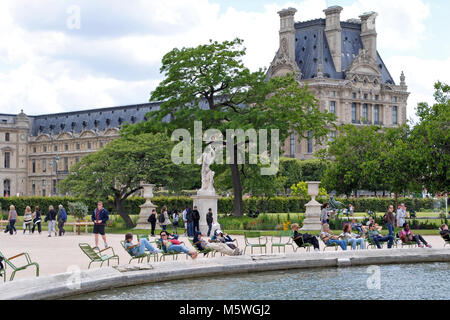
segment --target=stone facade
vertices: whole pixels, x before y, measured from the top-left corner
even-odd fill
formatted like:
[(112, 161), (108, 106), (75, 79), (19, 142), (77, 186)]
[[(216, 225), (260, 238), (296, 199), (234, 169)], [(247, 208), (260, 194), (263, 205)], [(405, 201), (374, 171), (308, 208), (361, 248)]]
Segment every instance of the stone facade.
[(119, 129), (124, 122), (133, 123), (145, 120), (145, 114), (160, 105), (156, 103), (138, 105), (97, 109), (75, 112), (34, 116), (27, 116), (22, 112), (18, 115), (0, 114), (0, 196), (12, 196), (16, 195), (25, 196), (42, 196), (59, 195), (57, 188), (57, 183), (66, 177), (71, 167), (84, 156), (101, 148), (119, 136)]
[[(375, 25), (377, 14), (373, 12), (365, 13), (358, 18), (344, 22), (340, 21), (341, 6), (334, 6), (324, 10), (326, 18), (294, 23), (295, 9), (289, 8), (279, 12), (281, 24), (280, 33), (280, 47), (268, 71), (268, 77), (282, 76), (289, 72), (294, 72), (301, 86), (307, 85), (317, 98), (320, 109), (335, 113), (337, 118), (336, 125), (353, 124), (358, 126), (362, 125), (375, 124), (384, 127), (393, 127), (406, 123), (406, 110), (408, 94), (404, 73), (400, 77), (400, 84), (396, 85), (375, 47), (377, 35)], [(323, 145), (311, 139), (299, 139), (297, 135), (292, 135), (284, 144), (284, 155), (302, 159), (314, 158), (314, 153)], [(333, 139), (336, 133), (331, 133), (329, 139)]]

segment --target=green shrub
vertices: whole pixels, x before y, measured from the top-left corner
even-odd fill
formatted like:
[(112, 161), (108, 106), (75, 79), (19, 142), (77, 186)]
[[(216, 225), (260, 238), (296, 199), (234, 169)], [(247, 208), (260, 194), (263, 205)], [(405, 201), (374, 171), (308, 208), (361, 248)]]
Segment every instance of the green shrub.
[(78, 220), (84, 220), (84, 219), (88, 213), (88, 209), (87, 205), (84, 202), (78, 201), (74, 202), (69, 202), (68, 205), (68, 214), (72, 215)]

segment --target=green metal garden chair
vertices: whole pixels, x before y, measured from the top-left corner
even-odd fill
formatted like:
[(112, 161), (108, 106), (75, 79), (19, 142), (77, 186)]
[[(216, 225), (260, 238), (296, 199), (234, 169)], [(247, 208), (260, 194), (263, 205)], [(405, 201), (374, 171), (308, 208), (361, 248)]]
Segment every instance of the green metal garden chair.
[[(16, 272), (27, 269), (28, 267), (33, 266), (36, 268), (36, 277), (39, 277), (39, 264), (35, 262), (32, 261), (28, 253), (24, 252), (16, 255), (12, 257), (8, 258), (5, 256), (0, 252), (0, 255), (3, 259), (4, 265), (4, 269), (0, 271), (2, 273), (4, 280), (5, 283), (6, 281), (6, 275), (7, 277), (6, 271), (8, 267), (8, 266), (13, 270), (10, 277), (10, 282), (14, 279)], [(26, 260), (26, 264), (19, 266), (15, 265), (11, 260), (15, 259), (22, 256), (24, 256)]]
[[(278, 252), (281, 252), (281, 248), (282, 246), (285, 254), (286, 251), (286, 246), (288, 246), (292, 245), (294, 249), (292, 240), (293, 232), (291, 231), (280, 231), (279, 235), (275, 236), (272, 236), (271, 241), (271, 253), (273, 253), (273, 248), (276, 247), (278, 248)], [(286, 238), (287, 236), (287, 240), (286, 242)]]
[[(99, 250), (97, 253), (89, 244), (85, 243), (80, 243), (79, 246), (82, 251), (86, 254), (91, 261), (90, 262), (88, 268), (89, 269), (92, 263), (96, 262), (100, 262), (101, 263), (100, 267), (102, 267), (103, 263), (106, 261), (109, 267), (109, 260), (117, 260), (117, 264), (119, 264), (119, 256), (115, 254), (114, 249), (111, 247), (105, 248), (107, 249)], [(112, 255), (104, 254), (101, 253), (107, 250), (111, 250), (112, 251)]]
[[(264, 248), (266, 254), (267, 252), (267, 246), (266, 248), (267, 241), (267, 237), (263, 236), (260, 235), (262, 234), (258, 231), (252, 231), (248, 232), (244, 232), (244, 238), (245, 242), (244, 255), (246, 251), (247, 246), (251, 248), (251, 252), (253, 255), (253, 248), (255, 247), (259, 247), (262, 254), (262, 248)], [(256, 240), (259, 242), (252, 242)]]
[(130, 265), (132, 261), (133, 260), (137, 259), (138, 261), (138, 263), (142, 263), (145, 258), (147, 259), (147, 263), (151, 262), (150, 261), (150, 258), (153, 257), (155, 262), (158, 261), (158, 254), (154, 252), (147, 252), (147, 251), (143, 254), (138, 255), (134, 256), (126, 249), (124, 240), (122, 240), (121, 243), (122, 246), (127, 253), (128, 253), (131, 258), (129, 262)]

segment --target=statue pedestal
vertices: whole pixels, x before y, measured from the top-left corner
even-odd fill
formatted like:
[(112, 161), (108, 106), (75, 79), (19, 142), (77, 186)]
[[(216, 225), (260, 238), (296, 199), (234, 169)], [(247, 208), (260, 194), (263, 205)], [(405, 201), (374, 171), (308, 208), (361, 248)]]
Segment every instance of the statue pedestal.
[(148, 221), (148, 219), (153, 209), (156, 209), (157, 205), (156, 207), (151, 201), (150, 198), (153, 197), (153, 189), (154, 185), (150, 184), (145, 184), (143, 185), (144, 193), (143, 195), (146, 200), (144, 204), (140, 206), (141, 209), (139, 215), (139, 219), (138, 219), (136, 227), (133, 229), (142, 229), (147, 230), (151, 229), (151, 225)]
[[(199, 225), (201, 233), (206, 235), (208, 230), (208, 226), (206, 222), (206, 215), (210, 207), (213, 213), (213, 224), (218, 222), (217, 215), (218, 203), (218, 199), (221, 197), (214, 194), (203, 194), (199, 191), (198, 194), (192, 197), (193, 201), (193, 207), (196, 206), (200, 214), (200, 218)], [(211, 236), (215, 230), (211, 229)]]
[(311, 197), (311, 201), (305, 204), (306, 209), (305, 216), (301, 230), (314, 231), (320, 231), (322, 226), (320, 222), (321, 208), (321, 204), (314, 199), (319, 193), (319, 189), (320, 181), (307, 181), (308, 189), (308, 193)]
[(305, 205), (306, 209), (305, 216), (305, 218), (303, 222), (303, 226), (300, 230), (319, 231), (321, 230), (320, 216), (321, 214), (321, 204), (314, 199), (313, 199)]

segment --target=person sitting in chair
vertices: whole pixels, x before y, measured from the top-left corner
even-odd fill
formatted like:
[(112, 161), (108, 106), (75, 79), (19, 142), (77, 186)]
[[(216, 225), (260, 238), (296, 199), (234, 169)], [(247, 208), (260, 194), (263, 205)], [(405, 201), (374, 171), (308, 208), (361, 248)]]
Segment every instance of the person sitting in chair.
[(392, 248), (394, 237), (391, 235), (385, 236), (381, 236), (380, 231), (382, 227), (378, 226), (377, 228), (373, 223), (369, 225), (368, 235), (375, 243), (378, 249), (382, 249), (381, 248), (380, 242), (388, 242), (388, 248)]
[(361, 223), (357, 223), (356, 220), (357, 219), (352, 219), (352, 221), (351, 225), (352, 229), (358, 231), (359, 234), (362, 234), (364, 232), (363, 227)]
[(128, 252), (133, 256), (143, 255), (145, 253), (145, 249), (152, 253), (154, 252), (159, 253), (162, 251), (158, 249), (153, 247), (151, 243), (146, 239), (144, 238), (140, 239), (139, 243), (134, 245), (132, 242), (133, 238), (133, 234), (128, 232), (125, 236), (125, 247)]
[(365, 243), (364, 239), (357, 235), (351, 232), (352, 231), (352, 227), (349, 223), (345, 223), (343, 227), (343, 231), (341, 235), (340, 235), (343, 239), (347, 241), (347, 243), (352, 245), (352, 250), (356, 250), (358, 243), (361, 247), (361, 249), (365, 249)]
[(193, 259), (197, 259), (198, 253), (195, 251), (189, 250), (185, 245), (181, 244), (181, 242), (176, 239), (169, 239), (169, 234), (165, 231), (161, 231), (160, 233), (160, 237), (159, 242), (161, 246), (161, 250), (165, 253), (171, 251), (179, 253), (183, 252), (189, 256)]
[(313, 245), (315, 251), (319, 251), (319, 243), (316, 237), (308, 233), (302, 234), (298, 232), (299, 228), (299, 224), (295, 223), (291, 225), (291, 229), (294, 231), (293, 238), (294, 242), (300, 247), (302, 247), (304, 243), (308, 243)]
[(233, 250), (237, 248), (235, 244), (234, 245), (233, 240), (228, 234), (224, 233), (220, 230), (216, 230), (212, 238), (211, 237), (211, 242), (219, 242), (224, 243), (229, 246)]
[(233, 250), (226, 244), (221, 242), (217, 243), (213, 243), (209, 242), (202, 238), (202, 236), (201, 232), (196, 232), (193, 239), (193, 244), (200, 250), (210, 249), (224, 254), (227, 255), (240, 255), (241, 251), (237, 248)]
[(440, 228), (440, 234), (442, 238), (446, 241), (450, 241), (450, 232), (447, 225), (446, 224), (442, 224)]
[(329, 224), (323, 224), (322, 229), (322, 233), (321, 231), (320, 236), (323, 241), (327, 246), (333, 244), (333, 243), (337, 243), (344, 251), (347, 250), (347, 242), (344, 240), (339, 239), (339, 236), (334, 235), (331, 231), (329, 227)]
[(404, 244), (405, 244), (412, 241), (416, 242), (418, 246), (422, 248), (423, 247), (422, 242), (426, 247), (431, 248), (432, 246), (427, 243), (421, 235), (414, 235), (411, 231), (407, 222), (406, 221), (403, 225), (403, 229), (400, 233), (400, 238)]

